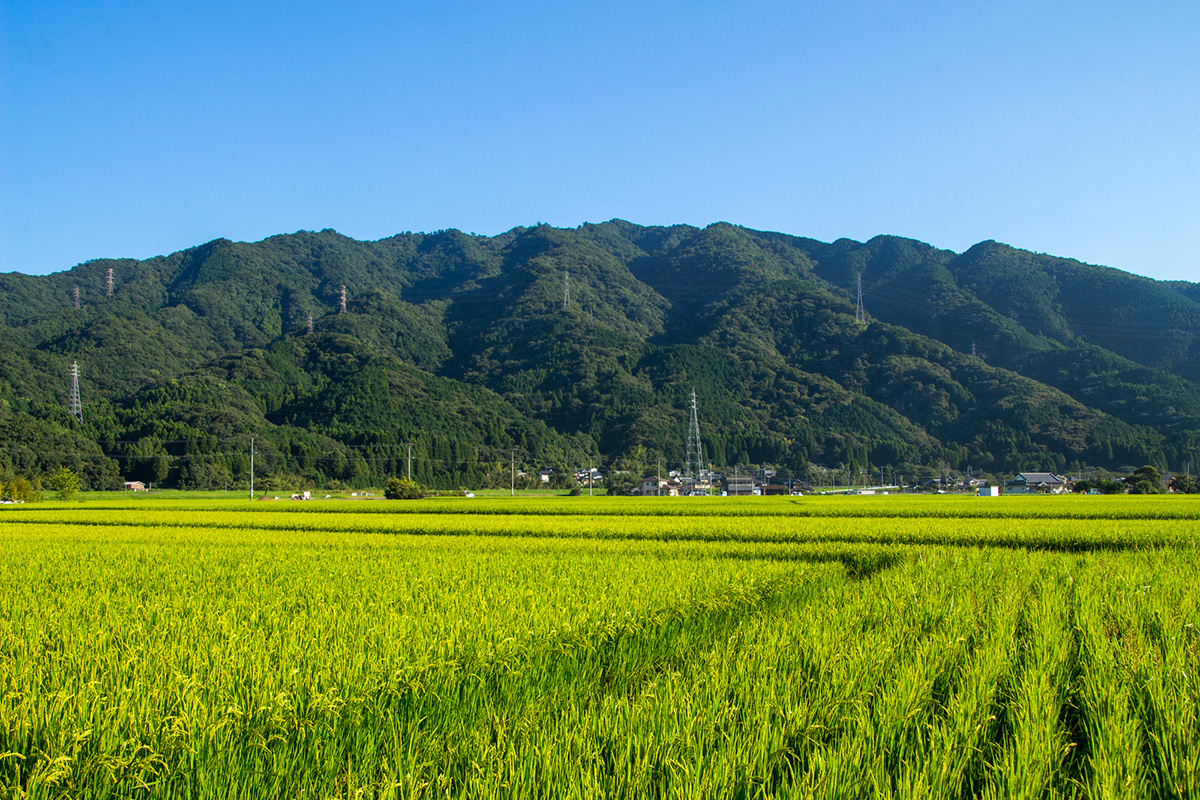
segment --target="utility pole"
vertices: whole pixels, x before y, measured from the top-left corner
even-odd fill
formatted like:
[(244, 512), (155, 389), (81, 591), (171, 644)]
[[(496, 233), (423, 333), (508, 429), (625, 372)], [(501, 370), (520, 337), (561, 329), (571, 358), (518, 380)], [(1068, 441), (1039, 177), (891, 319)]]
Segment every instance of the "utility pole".
[(510, 468), (510, 496), (515, 496), (515, 458), (516, 448), (512, 448), (510, 456), (511, 457)]
[(408, 452), (407, 457), (407, 476), (410, 483), (412, 479), (412, 442), (407, 443)]
[(661, 457), (659, 457), (657, 461), (656, 474), (656, 496), (661, 496)]
[(114, 285), (113, 268), (109, 267), (107, 270), (106, 279), (106, 298), (112, 298), (114, 293)]
[(250, 470), (250, 499), (253, 500), (254, 496), (254, 478), (255, 472), (254, 468), (255, 450), (255, 437), (252, 433), (251, 438)]
[(593, 496), (592, 495), (592, 491), (594, 470), (594, 463), (591, 461), (589, 461), (589, 497)]
[(69, 396), (68, 407), (69, 413), (81, 424), (83, 423), (82, 406), (80, 396), (77, 361), (72, 364), (70, 371), (71, 381), (70, 398)]
[(344, 283), (340, 288), (340, 292), (339, 313), (346, 313), (347, 291)]
[(73, 300), (74, 308), (78, 310), (80, 307), (80, 291), (78, 286), (73, 287)]

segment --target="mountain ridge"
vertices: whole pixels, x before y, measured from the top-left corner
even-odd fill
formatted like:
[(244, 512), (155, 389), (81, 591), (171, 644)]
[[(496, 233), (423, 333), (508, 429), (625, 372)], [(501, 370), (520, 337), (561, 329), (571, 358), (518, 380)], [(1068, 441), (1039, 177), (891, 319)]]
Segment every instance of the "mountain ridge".
[[(247, 467), (224, 446), (200, 452), (194, 442), (223, 436), (228, 444), (261, 435), (268, 469), (297, 479), (366, 485), (396, 471), (396, 461), (366, 456), (416, 438), (452, 457), (424, 456), (423, 479), (438, 485), (498, 479), (500, 456), (517, 447), (531, 464), (599, 462), (637, 467), (651, 455), (682, 461), (685, 397), (694, 383), (700, 394), (704, 448), (718, 465), (770, 462), (800, 473), (811, 463), (854, 471), (886, 466), (914, 473), (936, 467), (993, 471), (1155, 465), (1175, 469), (1189, 461), (1200, 436), (1200, 285), (1145, 278), (985, 240), (960, 254), (897, 236), (827, 242), (728, 224), (648, 226), (613, 220), (564, 230), (541, 224), (489, 237), (448, 230), (359, 241), (330, 230), (281, 234), (250, 243), (220, 239), (146, 261), (97, 259), (49, 276), (0, 275), (0, 401), (25, 424), (28, 451), (46, 437), (97, 442), (108, 464), (83, 470), (94, 485), (152, 471), (160, 482), (199, 487), (244, 480)], [(85, 424), (72, 423), (63, 410), (65, 369), (79, 361), (85, 398)], [(187, 421), (171, 439), (150, 421), (179, 407), (189, 397)], [(55, 467), (54, 456), (33, 461), (0, 460), (0, 472)], [(431, 393), (445, 414), (405, 401), (406, 393)], [(859, 275), (868, 319), (854, 319)], [(213, 386), (242, 400), (222, 410)], [(113, 268), (115, 296), (104, 298), (104, 275)], [(336, 313), (342, 284), (350, 296), (346, 314)], [(42, 448), (47, 453), (82, 452), (74, 445)]]

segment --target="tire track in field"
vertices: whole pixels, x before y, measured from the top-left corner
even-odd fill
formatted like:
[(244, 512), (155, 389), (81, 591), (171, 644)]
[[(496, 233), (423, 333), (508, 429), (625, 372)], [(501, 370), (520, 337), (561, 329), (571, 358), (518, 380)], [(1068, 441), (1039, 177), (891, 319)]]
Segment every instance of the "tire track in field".
[[(321, 526), (321, 520), (265, 520), (239, 517), (227, 520), (142, 518), (122, 519), (103, 514), (74, 515), (67, 521), (54, 512), (27, 512), (10, 519), (0, 518), (3, 530), (11, 532), (26, 526), (55, 527), (66, 530), (76, 527), (110, 527), (280, 532), (285, 533), (326, 533), (464, 537), (512, 537), (643, 541), (681, 541), (758, 544), (788, 544), (934, 545), (952, 547), (986, 547), (1053, 552), (1086, 552), (1192, 548), (1200, 541), (1200, 525), (1164, 527), (1160, 521), (1121, 521), (1121, 526), (1105, 530), (1085, 520), (1066, 528), (1067, 521), (1055, 521), (1056, 530), (1047, 533), (1038, 526), (1027, 532), (1013, 531), (1013, 524), (999, 525), (1006, 520), (989, 520), (997, 526), (991, 530), (957, 524), (958, 520), (932, 519), (918, 525), (918, 520), (889, 520), (902, 525), (888, 529), (881, 517), (839, 518), (831, 524), (799, 526), (796, 517), (759, 517), (751, 525), (732, 525), (727, 518), (717, 518), (706, 526), (703, 519), (688, 519), (690, 528), (682, 524), (684, 518), (622, 517), (620, 525), (603, 518), (564, 517), (558, 525), (546, 525), (546, 516), (497, 516), (469, 517), (447, 524), (445, 515), (433, 515), (424, 526), (407, 514), (353, 526)], [(641, 521), (641, 525), (628, 525), (629, 520)]]
[[(794, 575), (771, 580), (748, 590), (734, 585), (719, 593), (608, 628), (581, 632), (569, 644), (562, 642), (515, 656), (502, 662), (475, 666), (465, 661), (453, 700), (457, 715), (469, 708), (468, 723), (443, 732), (444, 752), (435, 758), (436, 772), (465, 784), (469, 767), (476, 757), (454, 750), (451, 744), (463, 729), (476, 728), (487, 732), (485, 747), (494, 748), (534, 746), (548, 729), (560, 724), (567, 711), (583, 716), (601, 713), (610, 697), (636, 698), (668, 675), (704, 674), (707, 656), (721, 643), (731, 639), (749, 619), (769, 619), (781, 613), (802, 615), (813, 602), (824, 602), (831, 577), (797, 581)], [(857, 553), (842, 561), (846, 585), (869, 580), (896, 565), (903, 557), (893, 552), (862, 559)], [(615, 775), (628, 767), (620, 752), (600, 742), (593, 750), (603, 773)], [(522, 722), (519, 731), (511, 728), (518, 721), (528, 720), (532, 713), (532, 727)], [(512, 682), (513, 675), (533, 676), (533, 680)], [(424, 716), (430, 709), (414, 708), (411, 713)]]
[[(450, 785), (467, 786), (473, 763), (485, 762), (488, 751), (520, 746), (528, 740), (536, 741), (540, 731), (557, 724), (567, 709), (585, 714), (602, 706), (608, 696), (634, 696), (665, 674), (699, 667), (705, 650), (729, 636), (750, 616), (764, 615), (814, 602), (837, 573), (817, 573), (812, 576), (791, 574), (750, 587), (730, 586), (721, 592), (602, 628), (579, 632), (568, 641), (560, 640), (492, 663), (478, 663), (470, 653), (461, 655), (454, 674), (429, 675), (443, 687), (420, 696), (409, 693), (405, 698), (379, 697), (372, 705), (390, 708), (403, 727), (417, 724), (430, 734), (422, 743), (430, 773), (446, 776)], [(596, 755), (610, 772), (619, 769), (617, 754), (600, 748)], [(473, 732), (483, 732), (483, 740), (474, 740), (485, 752), (463, 752), (460, 745)], [(446, 724), (437, 717), (453, 708)], [(881, 560), (873, 566), (884, 570), (891, 562)]]
[[(249, 508), (246, 513), (259, 513), (336, 516), (345, 515), (394, 516), (407, 515), (469, 515), (487, 517), (527, 516), (532, 517), (657, 517), (667, 519), (708, 518), (727, 519), (777, 517), (847, 519), (954, 519), (1039, 521), (1072, 520), (1114, 521), (1200, 521), (1200, 504), (1184, 498), (1173, 498), (1175, 505), (1146, 507), (1139, 499), (1127, 498), (1122, 506), (1089, 507), (1094, 498), (1058, 498), (1060, 505), (1019, 506), (1033, 498), (1014, 498), (993, 506), (994, 501), (959, 497), (942, 507), (925, 504), (911, 506), (874, 503), (878, 499), (858, 498), (863, 504), (846, 505), (830, 499), (805, 499), (768, 503), (758, 506), (723, 499), (720, 506), (705, 502), (698, 504), (677, 498), (657, 502), (645, 497), (634, 503), (578, 502), (564, 504), (536, 501), (508, 505), (473, 502), (469, 509), (460, 502), (440, 504), (433, 498), (407, 504), (369, 503), (329, 505), (291, 504), (283, 502)], [(180, 505), (161, 500), (161, 511), (188, 513), (228, 513), (230, 505), (195, 502)], [(126, 503), (101, 502), (87, 503), (87, 511), (129, 512), (139, 510)], [(3, 513), (18, 515), (40, 511), (35, 505), (6, 508)]]

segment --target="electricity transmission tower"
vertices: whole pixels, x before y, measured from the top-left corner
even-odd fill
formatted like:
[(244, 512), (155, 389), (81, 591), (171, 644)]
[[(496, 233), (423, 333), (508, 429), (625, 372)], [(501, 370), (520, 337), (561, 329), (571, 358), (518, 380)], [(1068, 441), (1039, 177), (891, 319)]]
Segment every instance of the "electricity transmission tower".
[(71, 388), (68, 403), (68, 411), (79, 423), (83, 423), (82, 406), (80, 396), (78, 369), (77, 361), (72, 364), (70, 371), (71, 379)]
[(73, 287), (73, 302), (75, 310), (80, 308), (80, 291), (78, 286)]
[(307, 333), (312, 334), (314, 330), (314, 326), (312, 314), (310, 313), (307, 318)]
[(689, 428), (688, 432), (684, 472), (686, 476), (694, 479), (693, 488), (699, 483), (704, 462), (699, 430), (697, 400), (694, 387), (691, 394)]
[(862, 272), (860, 270), (856, 275), (857, 296), (856, 313), (856, 320), (859, 324), (865, 322), (865, 315), (863, 303)]
[(114, 285), (113, 268), (107, 268), (106, 281), (106, 298), (112, 298), (114, 293)]
[(565, 273), (564, 294), (563, 307), (565, 311), (570, 308), (570, 274), (568, 269)]
[(339, 313), (346, 313), (347, 290), (344, 284), (340, 288), (340, 294)]

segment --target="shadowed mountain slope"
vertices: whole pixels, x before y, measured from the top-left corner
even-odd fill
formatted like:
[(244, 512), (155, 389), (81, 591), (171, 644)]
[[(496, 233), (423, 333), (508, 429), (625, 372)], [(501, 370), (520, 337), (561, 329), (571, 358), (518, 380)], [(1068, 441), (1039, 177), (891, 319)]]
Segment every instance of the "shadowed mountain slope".
[[(1200, 435), (1200, 293), (1195, 283), (1161, 282), (986, 241), (959, 255), (899, 236), (829, 243), (730, 225), (647, 227), (618, 220), (566, 230), (540, 225), (486, 238), (453, 230), (360, 242), (328, 230), (276, 236), (252, 244), (222, 240), (146, 261), (98, 260), (50, 276), (0, 275), (0, 394), (13, 441), (2, 467), (31, 471), (56, 463), (35, 453), (50, 438), (65, 443), (46, 452), (86, 453), (93, 484), (135, 474), (190, 487), (236, 483), (248, 476), (241, 454), (254, 434), (270, 472), (364, 486), (399, 471), (396, 453), (415, 442), (425, 480), (451, 486), (497, 476), (516, 450), (529, 467), (599, 460), (635, 467), (653, 457), (682, 462), (688, 396), (698, 391), (705, 453), (716, 464), (773, 463), (801, 472), (810, 462), (853, 469), (887, 466), (913, 473), (936, 464), (1000, 471), (1155, 463), (1172, 469), (1193, 457)], [(85, 423), (71, 421), (64, 409), (69, 364), (80, 363)], [(860, 277), (867, 319), (856, 320), (855, 300)], [(105, 275), (112, 268), (115, 293), (105, 298)], [(342, 285), (349, 296), (345, 314), (338, 309)]]

